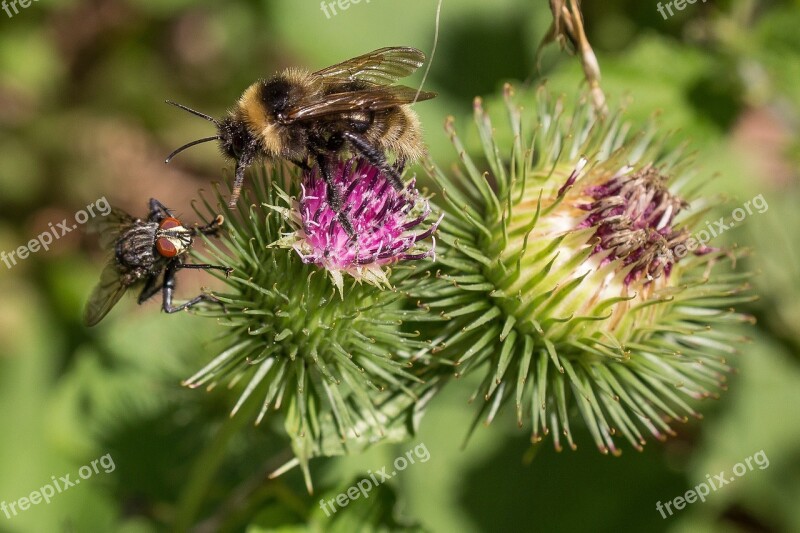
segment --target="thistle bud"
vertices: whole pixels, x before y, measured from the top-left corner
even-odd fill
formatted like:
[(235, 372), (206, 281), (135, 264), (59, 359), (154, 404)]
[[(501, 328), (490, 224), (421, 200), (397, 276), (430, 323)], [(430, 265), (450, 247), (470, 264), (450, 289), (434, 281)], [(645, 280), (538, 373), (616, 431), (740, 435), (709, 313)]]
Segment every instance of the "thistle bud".
[(433, 352), (456, 365), (456, 376), (476, 372), (484, 377), (473, 398), (481, 398), (480, 413), (489, 423), (506, 403), (514, 402), (519, 425), (530, 424), (533, 443), (552, 433), (556, 447), (575, 446), (570, 422), (577, 412), (602, 452), (619, 453), (613, 437), (619, 434), (640, 450), (647, 432), (660, 439), (673, 433), (668, 421), (699, 417), (693, 401), (714, 396), (726, 386), (727, 358), (741, 340), (726, 332), (724, 325), (750, 319), (729, 309), (740, 300), (745, 276), (721, 272), (730, 255), (698, 245), (690, 236), (698, 213), (687, 190), (692, 184), (692, 166), (679, 152), (664, 151), (651, 128), (634, 137), (617, 116), (599, 118), (589, 103), (581, 101), (568, 117), (561, 101), (552, 102), (544, 88), (536, 92), (532, 114), (516, 104), (508, 85), (504, 96), (511, 128), (496, 131), (479, 98), (475, 103), (475, 119), (488, 166), (484, 170), (467, 153), (450, 120), (446, 126), (462, 162), (453, 177), (431, 165), (430, 174), (440, 187), (446, 216), (439, 231), (439, 255), (429, 280), (408, 291), (421, 307), (439, 312), (442, 320), (429, 332), (437, 340)]

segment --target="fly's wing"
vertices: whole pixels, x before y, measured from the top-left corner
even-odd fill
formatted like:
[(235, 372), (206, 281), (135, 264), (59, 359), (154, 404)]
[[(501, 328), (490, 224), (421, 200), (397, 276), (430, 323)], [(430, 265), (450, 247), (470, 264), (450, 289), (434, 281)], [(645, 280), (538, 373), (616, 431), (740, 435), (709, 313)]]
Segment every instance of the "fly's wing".
[(378, 85), (390, 85), (416, 71), (424, 62), (425, 56), (420, 50), (409, 47), (388, 47), (376, 50), (315, 72), (314, 75), (319, 76), (325, 84), (358, 81)]
[(124, 211), (118, 208), (112, 208), (110, 212), (105, 216), (92, 218), (87, 224), (87, 232), (99, 234), (101, 247), (108, 249), (112, 248), (116, 241), (118, 236), (135, 223), (136, 219)]
[(94, 326), (107, 314), (120, 299), (126, 291), (128, 287), (123, 282), (114, 260), (112, 259), (106, 266), (102, 272), (100, 281), (94, 289), (86, 305), (84, 315), (84, 322), (86, 326)]
[(366, 89), (316, 96), (305, 101), (301, 101), (286, 114), (287, 122), (307, 120), (324, 116), (362, 110), (373, 111), (390, 108), (434, 98), (437, 93), (421, 91), (404, 86), (385, 86), (378, 85)]

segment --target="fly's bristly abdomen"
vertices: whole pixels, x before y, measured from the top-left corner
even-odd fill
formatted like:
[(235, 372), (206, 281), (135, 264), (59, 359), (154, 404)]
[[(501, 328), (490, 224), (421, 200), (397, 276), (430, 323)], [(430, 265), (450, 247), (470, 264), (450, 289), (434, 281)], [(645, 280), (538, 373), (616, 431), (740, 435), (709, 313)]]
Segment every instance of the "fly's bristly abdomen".
[(122, 233), (117, 242), (115, 248), (115, 256), (118, 263), (123, 266), (129, 268), (142, 268), (149, 269), (155, 264), (156, 260), (153, 245), (158, 227), (157, 223), (147, 223), (138, 221), (138, 223), (123, 233)]

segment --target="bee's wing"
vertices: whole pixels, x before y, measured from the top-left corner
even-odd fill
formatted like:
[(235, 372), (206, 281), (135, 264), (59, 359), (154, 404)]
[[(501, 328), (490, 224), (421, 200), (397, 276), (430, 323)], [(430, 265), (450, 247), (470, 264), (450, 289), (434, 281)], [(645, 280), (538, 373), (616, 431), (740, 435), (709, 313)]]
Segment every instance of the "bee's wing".
[(427, 100), (435, 97), (437, 93), (422, 91), (404, 86), (376, 86), (367, 89), (317, 96), (300, 102), (289, 111), (286, 115), (287, 122), (305, 120), (333, 114), (344, 113), (361, 110), (373, 111), (390, 108), (419, 101)]
[(128, 287), (123, 282), (114, 260), (112, 259), (106, 266), (102, 272), (100, 281), (94, 289), (86, 305), (84, 315), (84, 322), (86, 326), (94, 326), (108, 313), (119, 300), (126, 291)]
[(324, 82), (363, 81), (379, 85), (388, 85), (415, 72), (424, 62), (425, 56), (420, 50), (409, 47), (388, 47), (376, 50), (315, 72), (314, 75), (321, 77)]
[(120, 234), (135, 223), (136, 219), (124, 211), (118, 208), (112, 208), (110, 212), (105, 216), (92, 218), (87, 224), (87, 232), (99, 234), (101, 247), (105, 249), (111, 248)]

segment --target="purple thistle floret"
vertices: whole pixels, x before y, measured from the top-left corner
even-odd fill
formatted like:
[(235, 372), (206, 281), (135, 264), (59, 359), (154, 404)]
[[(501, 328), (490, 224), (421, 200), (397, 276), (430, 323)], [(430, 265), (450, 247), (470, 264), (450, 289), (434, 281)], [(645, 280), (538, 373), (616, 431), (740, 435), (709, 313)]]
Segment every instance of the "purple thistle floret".
[(595, 201), (578, 206), (589, 213), (579, 227), (596, 227), (595, 235), (599, 240), (594, 252), (610, 251), (604, 262), (621, 259), (623, 265), (631, 268), (625, 278), (625, 283), (630, 284), (643, 276), (649, 282), (663, 275), (668, 276), (674, 264), (680, 257), (674, 253), (675, 248), (689, 238), (688, 231), (676, 227), (675, 218), (680, 211), (688, 206), (683, 200), (671, 193), (667, 187), (667, 179), (654, 168), (649, 166), (630, 175), (630, 168), (625, 169), (601, 185), (587, 187), (583, 192)]
[(321, 177), (318, 166), (304, 173), (301, 197), (295, 205), (296, 232), (293, 246), (304, 262), (322, 266), (333, 274), (339, 288), (341, 277), (335, 273), (345, 272), (357, 278), (379, 285), (389, 285), (380, 267), (403, 260), (419, 260), (435, 256), (435, 239), (428, 245), (421, 245), (423, 241), (435, 233), (441, 218), (425, 229), (414, 231), (429, 217), (431, 210), (428, 202), (415, 188), (415, 180), (411, 180), (402, 191), (396, 191), (389, 180), (375, 167), (363, 160), (355, 159), (339, 162), (333, 173), (333, 179), (343, 198), (343, 211), (356, 231), (352, 238), (343, 228), (336, 213), (331, 209), (326, 199), (327, 185)]

